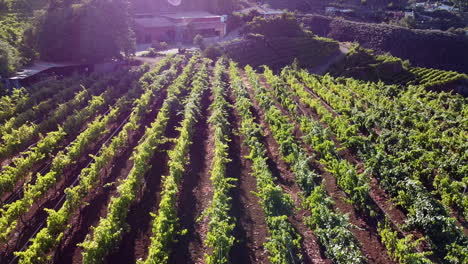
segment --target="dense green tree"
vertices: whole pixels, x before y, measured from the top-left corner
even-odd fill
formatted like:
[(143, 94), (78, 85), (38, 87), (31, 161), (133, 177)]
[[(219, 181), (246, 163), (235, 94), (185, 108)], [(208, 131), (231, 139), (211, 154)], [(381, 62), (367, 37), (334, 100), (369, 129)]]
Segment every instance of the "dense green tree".
[(20, 58), (17, 50), (8, 43), (2, 40), (0, 40), (0, 76), (4, 77), (10, 74), (18, 67), (20, 62)]
[(274, 17), (265, 19), (265, 18), (259, 16), (254, 18), (253, 21), (249, 22), (245, 28), (244, 27), (243, 33), (248, 33), (259, 34), (263, 35), (267, 37), (295, 37), (302, 36), (305, 34), (302, 27), (297, 20), (293, 14), (289, 13), (285, 13), (278, 17)]
[(131, 17), (129, 13), (129, 4), (127, 0), (115, 0), (111, 1), (103, 0), (98, 0), (84, 1), (81, 3), (71, 0), (51, 0), (48, 10), (38, 16), (35, 27), (35, 42), (41, 58), (46, 60), (65, 61), (75, 61), (91, 63), (113, 58), (120, 57), (122, 53), (128, 55), (132, 53), (135, 45), (134, 34), (131, 28)]

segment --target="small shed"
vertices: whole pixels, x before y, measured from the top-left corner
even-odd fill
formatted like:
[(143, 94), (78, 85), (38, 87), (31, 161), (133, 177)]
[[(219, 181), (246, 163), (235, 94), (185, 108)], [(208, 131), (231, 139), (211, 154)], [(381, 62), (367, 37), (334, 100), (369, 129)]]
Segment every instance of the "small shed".
[(56, 63), (39, 61), (30, 66), (26, 67), (19, 71), (12, 77), (5, 79), (5, 82), (8, 89), (15, 87), (27, 86), (49, 76), (62, 76), (69, 75), (75, 72), (83, 73), (88, 72), (92, 70), (92, 65), (71, 63)]

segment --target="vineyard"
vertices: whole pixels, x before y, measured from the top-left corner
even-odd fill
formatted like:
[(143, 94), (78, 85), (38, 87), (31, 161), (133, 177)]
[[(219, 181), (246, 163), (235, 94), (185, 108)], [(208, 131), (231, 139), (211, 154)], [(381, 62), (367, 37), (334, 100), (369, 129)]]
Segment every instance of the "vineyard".
[(0, 241), (0, 263), (7, 263), (289, 263), (397, 263), (410, 264), (443, 263), (459, 264), (468, 263), (468, 103), (466, 98), (452, 93), (427, 91), (424, 84), (461, 77), (454, 73), (414, 68), (418, 81), (407, 87), (360, 81), (350, 78), (313, 75), (295, 65), (276, 71), (265, 66), (258, 68), (242, 67), (224, 57), (215, 61), (194, 55), (168, 55), (151, 68), (147, 65), (122, 69), (110, 74), (75, 75), (67, 78), (40, 82), (27, 89), (22, 88), (0, 98)]

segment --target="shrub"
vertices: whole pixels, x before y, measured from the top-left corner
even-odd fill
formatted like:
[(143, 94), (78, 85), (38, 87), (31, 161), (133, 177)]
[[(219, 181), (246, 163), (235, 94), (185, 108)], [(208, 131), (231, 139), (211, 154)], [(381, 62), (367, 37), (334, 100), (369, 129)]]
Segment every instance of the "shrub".
[(155, 57), (159, 54), (158, 53), (154, 48), (149, 48), (148, 51), (147, 51), (141, 55), (144, 57)]
[(166, 42), (164, 42), (154, 41), (151, 46), (151, 48), (152, 48), (157, 51), (161, 51), (167, 49), (168, 45)]
[(268, 18), (258, 17), (254, 17), (253, 21), (249, 22), (245, 28), (242, 33), (247, 33), (260, 34), (266, 37), (295, 37), (304, 36), (305, 33), (302, 27), (299, 23), (295, 16), (291, 13), (287, 13), (277, 17)]
[(193, 38), (193, 44), (198, 46), (201, 48), (199, 49), (204, 49), (204, 39), (202, 35), (198, 34)]
[(211, 59), (211, 60), (215, 61), (224, 54), (220, 46), (216, 45), (209, 45), (203, 52), (203, 56), (204, 56)]

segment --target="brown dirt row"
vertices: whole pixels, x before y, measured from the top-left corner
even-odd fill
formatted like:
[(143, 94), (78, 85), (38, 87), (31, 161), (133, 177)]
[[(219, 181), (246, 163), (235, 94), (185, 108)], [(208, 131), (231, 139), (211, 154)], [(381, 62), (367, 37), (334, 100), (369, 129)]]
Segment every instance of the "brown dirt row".
[[(333, 199), (335, 203), (334, 209), (349, 215), (350, 222), (358, 228), (351, 230), (360, 243), (363, 253), (370, 263), (393, 263), (387, 254), (384, 246), (380, 242), (377, 230), (377, 223), (356, 211), (352, 205), (346, 202), (346, 196), (337, 185), (336, 178), (330, 173), (318, 162), (314, 160), (311, 165), (322, 177), (325, 181), (325, 187), (328, 193)], [(306, 148), (311, 156), (315, 158), (315, 154), (312, 148), (302, 143), (301, 145)], [(298, 134), (298, 126), (296, 125), (295, 137), (299, 140), (303, 135), (299, 132)], [(283, 114), (288, 114), (278, 105), (279, 109), (283, 110)], [(246, 83), (248, 81), (245, 75), (244, 75)], [(267, 85), (269, 87), (265, 82), (263, 85)]]
[[(110, 133), (105, 134), (107, 135), (103, 135), (91, 145), (89, 150), (85, 153), (71, 166), (63, 173), (52, 188), (48, 190), (44, 197), (35, 202), (29, 211), (22, 218), (13, 232), (12, 238), (9, 242), (9, 247), (1, 254), (7, 259), (11, 259), (13, 251), (20, 250), (23, 245), (26, 244), (30, 237), (36, 230), (47, 218), (48, 214), (44, 209), (49, 208), (59, 205), (64, 201), (60, 202), (63, 196), (63, 191), (75, 181), (79, 174), (79, 173), (91, 160), (89, 156), (99, 150), (102, 144)], [(108, 131), (112, 131), (116, 129), (120, 123), (124, 120), (126, 116), (122, 114), (119, 119), (108, 127)]]
[[(58, 152), (66, 148), (74, 139), (78, 135), (87, 128), (87, 122), (73, 135), (67, 135), (62, 141), (59, 148), (56, 149), (56, 150), (43, 160), (34, 165), (32, 169), (29, 172), (29, 176), (17, 182), (15, 186), (11, 192), (6, 193), (0, 197), (0, 201), (5, 202), (7, 199), (10, 204), (21, 197), (22, 193), (22, 189), (25, 184), (29, 182), (33, 183), (36, 179), (37, 173), (47, 173), (50, 168), (50, 164), (53, 159)], [(22, 153), (29, 150), (36, 145), (39, 140), (40, 140), (40, 136), (38, 135), (30, 142), (35, 142), (30, 145), (16, 152), (14, 156), (2, 162), (1, 167), (8, 165), (14, 166), (10, 163), (15, 157), (20, 157)], [(96, 116), (105, 112), (105, 107), (95, 115)], [(115, 98), (117, 98), (125, 92), (122, 91), (115, 95)], [(118, 82), (114, 81), (108, 85), (114, 85)], [(48, 130), (40, 134), (44, 134), (51, 132)], [(64, 119), (59, 122), (64, 122), (66, 118)], [(86, 106), (84, 106), (79, 109), (82, 109)]]
[[(406, 218), (404, 213), (393, 203), (389, 197), (380, 187), (375, 177), (371, 177), (371, 190), (370, 195), (378, 208), (383, 214), (388, 215), (391, 222), (397, 227), (403, 224)], [(364, 163), (350, 150), (342, 146), (335, 134), (332, 134), (331, 138), (334, 143), (336, 148), (339, 152), (340, 156), (356, 166), (359, 173), (362, 173), (365, 169)], [(310, 108), (301, 104), (298, 97), (294, 96), (292, 99), (295, 101), (303, 115), (311, 117), (325, 128), (329, 128), (328, 124), (323, 123), (319, 116)], [(271, 90), (271, 86), (266, 81), (264, 76), (262, 75), (260, 79), (264, 86)], [(298, 138), (303, 136), (298, 125), (296, 123), (296, 132)], [(287, 113), (278, 102), (277, 106), (281, 109), (284, 114), (288, 114)], [(405, 234), (403, 231), (399, 230), (401, 233)]]
[(305, 224), (305, 218), (311, 214), (302, 207), (300, 195), (301, 191), (300, 187), (296, 184), (294, 175), (282, 158), (279, 150), (279, 146), (272, 135), (265, 117), (265, 113), (256, 100), (251, 85), (243, 71), (241, 75), (246, 86), (254, 107), (254, 111), (253, 112), (257, 120), (263, 127), (265, 136), (264, 141), (269, 159), (269, 167), (278, 182), (277, 182), (283, 189), (287, 193), (292, 197), (295, 203), (296, 211), (289, 219), (291, 223), (303, 238), (301, 245), (303, 259), (304, 263), (332, 263), (331, 260), (327, 259), (324, 253), (324, 249), (319, 244), (317, 239)]
[(211, 202), (213, 193), (213, 187), (210, 180), (211, 174), (211, 164), (214, 154), (214, 134), (212, 133), (212, 126), (207, 122), (211, 112), (209, 108), (213, 100), (211, 90), (204, 93), (201, 104), (202, 106), (198, 122), (195, 126), (192, 140), (192, 144), (189, 151), (190, 161), (183, 179), (178, 198), (178, 217), (180, 220), (180, 230), (187, 230), (187, 234), (178, 237), (171, 250), (170, 263), (204, 263), (204, 254), (208, 252), (203, 243), (206, 236), (208, 221), (206, 217), (197, 221), (205, 210), (208, 208)]
[(232, 204), (231, 214), (236, 219), (234, 232), (233, 234), (237, 240), (232, 249), (230, 255), (230, 260), (236, 260), (237, 263), (244, 263), (248, 264), (255, 263), (269, 263), (268, 255), (264, 245), (268, 236), (268, 232), (265, 220), (265, 215), (260, 203), (259, 197), (254, 194), (257, 190), (256, 185), (256, 179), (251, 175), (252, 169), (252, 162), (245, 158), (250, 152), (249, 148), (244, 144), (245, 138), (240, 131), (241, 125), (241, 118), (234, 106), (235, 100), (231, 90), (229, 90), (229, 95), (227, 99), (233, 108), (229, 113), (229, 121), (233, 129), (229, 151), (229, 157), (231, 160), (227, 167), (227, 177), (237, 178), (236, 186), (231, 190)]
[[(53, 208), (59, 201), (64, 189), (74, 181), (78, 175), (74, 173), (76, 170), (80, 170), (89, 163), (89, 154), (92, 154), (100, 148), (99, 144), (105, 141), (106, 136), (102, 135), (97, 141), (90, 145), (90, 150), (87, 152), (60, 176), (54, 187), (47, 191), (43, 197), (34, 203), (30, 210), (19, 220), (15, 229), (12, 233), (8, 242), (0, 247), (0, 259), (3, 261), (13, 258), (13, 252), (20, 249), (28, 240), (30, 236), (34, 233), (38, 226), (44, 222), (48, 215), (44, 209), (45, 208)], [(50, 171), (50, 163), (54, 157), (52, 155), (51, 158), (45, 160), (36, 165), (37, 166), (29, 180), (32, 184), (36, 180), (38, 172), (45, 174)], [(117, 128), (118, 124), (126, 117), (122, 113), (117, 121), (107, 127), (108, 131), (111, 131)], [(23, 186), (18, 186), (19, 189), (15, 190), (20, 194), (12, 196), (9, 202), (13, 202), (21, 198), (22, 198), (22, 190)], [(71, 137), (67, 137), (63, 143), (61, 149), (66, 148), (74, 139)], [(80, 131), (85, 130), (88, 124), (87, 123), (82, 125)]]
[[(381, 187), (378, 180), (375, 177), (371, 176), (370, 181), (370, 196), (378, 207), (385, 215), (389, 216), (389, 219), (392, 226), (395, 229), (401, 234), (405, 236), (411, 234), (416, 238), (421, 238), (425, 236), (418, 231), (414, 230), (410, 232), (406, 232), (400, 228), (406, 221), (406, 214), (403, 208), (394, 204), (391, 199), (390, 195), (385, 191)], [(347, 148), (343, 148), (337, 137), (333, 133), (332, 138), (337, 149), (341, 149), (340, 154), (343, 157), (353, 164), (357, 166), (359, 172), (363, 172), (365, 169), (365, 164), (353, 151)], [(320, 122), (322, 126), (328, 128), (329, 126), (321, 121), (319, 116), (313, 110), (306, 106), (305, 107), (301, 105), (299, 98), (294, 97), (302, 112)], [(460, 215), (457, 215), (455, 211), (451, 210), (450, 212), (456, 220), (455, 224), (463, 229), (464, 234), (468, 235), (468, 224), (462, 219)], [(310, 94), (320, 100), (322, 105), (330, 107), (323, 99), (306, 86), (304, 86)], [(421, 250), (430, 250), (430, 245), (426, 244), (419, 248)], [(375, 128), (375, 133), (380, 134), (379, 128)], [(335, 112), (333, 112), (334, 115), (339, 115)]]
[[(75, 215), (74, 220), (77, 224), (71, 225), (74, 229), (64, 235), (68, 237), (56, 252), (54, 258), (56, 263), (81, 263), (82, 255), (82, 248), (75, 245), (84, 241), (86, 235), (90, 232), (90, 228), (97, 225), (100, 218), (107, 216), (107, 207), (111, 198), (117, 194), (117, 187), (120, 181), (125, 179), (133, 166), (132, 154), (134, 149), (140, 142), (143, 135), (146, 129), (155, 119), (166, 97), (168, 84), (157, 97), (154, 103), (149, 107), (150, 112), (143, 117), (141, 122), (142, 124), (136, 132), (129, 136), (129, 147), (124, 154), (116, 161), (112, 163), (112, 169), (107, 181), (102, 184), (96, 194), (94, 199), (97, 203), (89, 202), (86, 206), (82, 207), (79, 214)], [(127, 216), (128, 229), (120, 243), (117, 250), (111, 253), (105, 261), (109, 263), (130, 263), (135, 261), (135, 259), (143, 258), (147, 253), (147, 249), (150, 242), (151, 218), (149, 212), (156, 211), (159, 204), (159, 199), (161, 176), (168, 171), (167, 164), (168, 159), (167, 151), (172, 148), (173, 143), (170, 141), (160, 146), (159, 146), (150, 162), (152, 166), (148, 173), (144, 177), (144, 182), (142, 187), (139, 192), (136, 202), (132, 205)], [(177, 137), (179, 133), (176, 128), (182, 117), (174, 113), (170, 118), (165, 132), (164, 137), (169, 139)], [(179, 71), (183, 68), (183, 64), (179, 69)]]
[[(84, 240), (86, 235), (90, 232), (90, 228), (98, 223), (100, 218), (107, 216), (107, 206), (111, 198), (117, 194), (117, 187), (120, 181), (124, 179), (128, 174), (133, 166), (132, 154), (134, 149), (138, 144), (146, 129), (155, 118), (166, 96), (166, 91), (164, 88), (150, 108), (150, 112), (143, 117), (138, 130), (133, 132), (129, 135), (128, 146), (114, 161), (110, 163), (110, 166), (104, 169), (101, 175), (101, 184), (94, 190), (90, 194), (85, 200), (85, 204), (80, 209), (73, 217), (70, 225), (70, 229), (65, 232), (61, 245), (52, 254), (55, 263), (81, 263), (82, 255), (82, 248), (76, 245)], [(160, 157), (166, 155), (165, 151), (169, 146), (162, 146), (160, 151), (154, 155)], [(153, 173), (157, 174), (155, 170), (160, 170), (161, 166), (153, 166), (147, 176)], [(123, 251), (129, 251), (134, 252), (133, 248), (129, 247)], [(159, 161), (165, 158), (153, 158)], [(159, 177), (154, 177), (150, 180), (156, 179)], [(133, 212), (132, 208), (129, 214)]]
[[(32, 139), (28, 145), (22, 148), (11, 155), (2, 159), (0, 159), (0, 167), (2, 167), (8, 165), (14, 165), (10, 163), (12, 162), (14, 158), (20, 157), (22, 153), (29, 150), (33, 147), (36, 146), (37, 142), (40, 140), (40, 136), (38, 135)], [(33, 121), (34, 124), (39, 124), (47, 118), (49, 114), (51, 114), (57, 109), (55, 108), (51, 110), (46, 114), (39, 117), (39, 119)], [(112, 80), (106, 85), (109, 86), (113, 86), (118, 84), (119, 80), (117, 78), (116, 80)], [(46, 135), (48, 133), (52, 131), (50, 130), (46, 130), (48, 131), (42, 131), (41, 133), (42, 135)], [(62, 120), (59, 120), (59, 124), (64, 122), (66, 118)], [(73, 97), (72, 97), (66, 101), (69, 101), (73, 99)], [(87, 105), (83, 105), (84, 106), (79, 108), (81, 109), (83, 108)], [(123, 93), (119, 93), (119, 94), (115, 96), (119, 96)], [(1, 200), (2, 202), (3, 200), (3, 196)], [(58, 105), (55, 106), (58, 107)], [(30, 121), (32, 120), (27, 120)]]
[[(23, 189), (22, 189), (24, 185), (32, 180), (35, 180), (37, 173), (41, 172), (41, 173), (47, 170), (49, 165), (53, 158), (59, 150), (58, 150), (53, 153), (52, 153), (51, 157), (47, 158), (43, 161), (39, 162), (33, 166), (28, 175), (16, 183), (13, 189), (13, 191), (5, 193), (0, 197), (1, 205), (2, 207), (6, 204), (12, 203), (13, 202), (23, 195)], [(59, 149), (63, 149), (65, 147), (63, 147)]]

